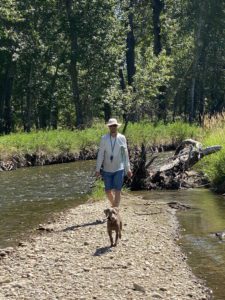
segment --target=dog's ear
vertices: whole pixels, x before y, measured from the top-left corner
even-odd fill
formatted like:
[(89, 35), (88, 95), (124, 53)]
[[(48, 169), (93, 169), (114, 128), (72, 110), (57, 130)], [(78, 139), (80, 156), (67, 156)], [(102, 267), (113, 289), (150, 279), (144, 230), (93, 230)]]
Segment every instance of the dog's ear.
[(104, 212), (107, 217), (109, 214), (109, 209), (105, 209)]

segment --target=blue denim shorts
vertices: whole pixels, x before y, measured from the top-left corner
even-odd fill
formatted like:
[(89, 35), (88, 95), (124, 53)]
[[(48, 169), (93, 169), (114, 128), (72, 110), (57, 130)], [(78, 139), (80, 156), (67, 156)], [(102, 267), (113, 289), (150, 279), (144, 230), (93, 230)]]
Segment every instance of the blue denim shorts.
[(106, 191), (114, 189), (117, 190), (121, 190), (122, 188), (123, 183), (124, 179), (124, 170), (118, 170), (120, 171), (113, 172), (109, 172), (103, 171), (103, 178), (105, 186), (105, 189)]

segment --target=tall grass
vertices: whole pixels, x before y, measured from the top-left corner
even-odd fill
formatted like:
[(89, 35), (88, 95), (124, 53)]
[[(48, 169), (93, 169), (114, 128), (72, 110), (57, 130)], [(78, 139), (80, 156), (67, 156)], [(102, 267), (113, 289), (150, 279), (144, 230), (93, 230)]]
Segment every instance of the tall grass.
[(98, 179), (100, 180), (96, 180), (95, 184), (92, 190), (91, 191), (91, 195), (90, 193), (91, 200), (96, 201), (100, 200), (104, 200), (105, 198), (104, 184), (102, 180)]
[[(81, 131), (77, 130), (73, 131), (65, 130), (40, 131), (28, 133), (15, 133), (0, 137), (0, 160), (6, 159), (14, 155), (21, 155), (39, 153), (50, 155), (55, 155), (66, 152), (74, 154), (79, 152), (83, 148), (90, 148), (92, 147), (97, 148), (102, 135), (108, 132), (107, 127), (102, 123), (97, 123), (95, 126)], [(192, 125), (192, 126), (181, 122), (165, 125), (160, 123), (156, 125), (149, 122), (142, 122), (140, 123), (129, 124), (126, 134), (130, 146), (137, 145), (141, 145), (143, 142), (150, 145), (157, 145), (173, 143), (177, 143), (186, 138), (197, 138), (201, 136), (201, 130), (199, 127)], [(123, 127), (119, 129), (122, 131)]]
[(168, 144), (176, 144), (187, 138), (192, 138), (201, 139), (202, 135), (202, 129), (195, 125), (190, 125), (186, 123), (182, 122), (177, 122), (165, 125), (166, 124), (159, 123), (155, 125), (147, 121), (139, 123), (129, 124), (126, 135), (130, 143), (134, 145), (141, 145), (142, 141), (146, 144), (158, 146)]
[(55, 155), (66, 152), (71, 153), (78, 153), (81, 148), (88, 147), (97, 147), (99, 142), (99, 138), (103, 132), (99, 129), (90, 128), (82, 131), (57, 130), (45, 131), (40, 131), (28, 133), (15, 133), (8, 135), (0, 137), (0, 160), (6, 159), (14, 155), (21, 155), (39, 153), (43, 153), (51, 155)]
[(212, 116), (207, 115), (204, 117), (203, 126), (204, 129), (209, 131), (214, 130), (220, 128), (225, 128), (225, 112), (221, 112), (221, 113), (216, 114)]
[(222, 146), (222, 149), (218, 152), (208, 156), (204, 157), (196, 166), (197, 169), (203, 171), (214, 185), (217, 186), (225, 182), (225, 123), (222, 115), (221, 119), (217, 116), (218, 117), (208, 119), (206, 124), (207, 124), (206, 128), (206, 133), (203, 139), (203, 143), (204, 147), (218, 145)]

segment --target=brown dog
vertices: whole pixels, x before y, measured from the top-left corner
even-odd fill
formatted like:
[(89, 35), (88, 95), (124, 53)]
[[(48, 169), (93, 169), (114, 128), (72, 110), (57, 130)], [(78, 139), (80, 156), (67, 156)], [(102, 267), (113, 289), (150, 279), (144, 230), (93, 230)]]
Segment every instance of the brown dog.
[[(107, 218), (107, 229), (111, 244), (111, 247), (116, 246), (119, 238), (121, 239), (122, 221), (119, 214), (119, 210), (118, 207), (114, 207), (106, 209), (105, 208), (104, 212)], [(113, 243), (112, 231), (114, 231), (116, 232), (115, 243)]]

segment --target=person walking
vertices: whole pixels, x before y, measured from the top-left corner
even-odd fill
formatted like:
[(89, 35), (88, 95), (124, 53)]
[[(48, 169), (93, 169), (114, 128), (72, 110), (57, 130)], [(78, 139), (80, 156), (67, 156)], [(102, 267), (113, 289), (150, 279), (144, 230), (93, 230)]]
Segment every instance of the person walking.
[(103, 136), (102, 136), (99, 149), (97, 158), (96, 171), (96, 177), (100, 177), (100, 170), (103, 165), (103, 170), (102, 175), (104, 182), (106, 195), (110, 202), (112, 207), (119, 207), (121, 196), (121, 191), (124, 179), (125, 174), (130, 178), (132, 177), (132, 173), (130, 167), (129, 157), (128, 152), (126, 139), (124, 135), (118, 133), (118, 128), (122, 125), (114, 118), (110, 118), (107, 124), (109, 131), (109, 133)]

